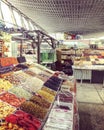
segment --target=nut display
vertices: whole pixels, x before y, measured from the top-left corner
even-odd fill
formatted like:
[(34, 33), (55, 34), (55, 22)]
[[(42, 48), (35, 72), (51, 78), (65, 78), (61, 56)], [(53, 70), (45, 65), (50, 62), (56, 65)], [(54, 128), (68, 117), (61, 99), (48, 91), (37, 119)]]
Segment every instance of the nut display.
[(19, 98), (14, 95), (14, 94), (7, 92), (0, 95), (0, 100), (4, 101), (8, 103), (13, 106), (18, 107), (22, 104), (20, 103), (22, 103), (26, 100), (23, 98)]
[(30, 76), (23, 72), (18, 72), (20, 73), (16, 73), (12, 75), (16, 77), (19, 79), (20, 79), (21, 82), (27, 81), (25, 80), (31, 77)]
[(14, 112), (15, 110), (15, 108), (8, 104), (4, 102), (3, 103), (0, 99), (0, 119), (3, 119), (4, 118), (8, 115)]
[(18, 79), (16, 76), (10, 75), (11, 76), (6, 76), (5, 79), (9, 81), (11, 84), (15, 85), (19, 85), (20, 83), (19, 77)]
[(35, 95), (31, 97), (30, 100), (31, 101), (35, 103), (44, 108), (45, 106), (45, 108), (49, 108), (51, 104), (47, 101), (38, 95)]
[(26, 101), (22, 103), (20, 107), (22, 110), (30, 114), (31, 114), (37, 118), (41, 119), (41, 120), (45, 119), (45, 117), (47, 113), (47, 109), (41, 107), (37, 104), (34, 103), (30, 101)]
[(51, 94), (43, 90), (40, 90), (36, 92), (38, 93), (38, 94), (47, 100), (47, 101), (52, 102), (54, 101), (55, 96), (54, 96)]

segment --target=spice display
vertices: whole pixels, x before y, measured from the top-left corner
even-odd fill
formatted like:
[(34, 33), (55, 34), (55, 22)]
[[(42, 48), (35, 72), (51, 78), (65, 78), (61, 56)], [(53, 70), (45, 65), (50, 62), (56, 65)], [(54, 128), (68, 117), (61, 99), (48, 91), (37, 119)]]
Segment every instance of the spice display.
[(0, 99), (0, 119), (3, 119), (4, 118), (8, 115), (14, 112), (15, 110), (15, 108), (8, 104), (4, 102), (3, 103)]
[(2, 122), (1, 124), (0, 122), (0, 130), (26, 130), (24, 128), (20, 127), (16, 124), (14, 124), (6, 122)]
[(12, 75), (9, 76), (6, 76), (5, 79), (9, 81), (11, 84), (15, 85), (19, 85), (20, 83), (19, 77), (18, 79), (16, 76)]
[[(40, 128), (41, 124), (41, 122), (37, 119), (31, 115), (20, 110), (19, 110), (14, 113), (9, 115), (4, 119), (9, 123), (11, 123), (11, 127), (14, 125), (12, 124), (16, 124), (16, 126), (21, 126), (21, 130), (38, 130)], [(19, 127), (18, 129), (14, 129), (16, 130), (20, 130)]]
[(30, 101), (26, 101), (22, 103), (20, 107), (22, 110), (30, 114), (31, 114), (37, 118), (42, 119), (42, 120), (45, 119), (47, 113), (47, 109), (41, 107), (37, 104), (34, 103)]
[(14, 95), (14, 94), (7, 92), (2, 94), (1, 93), (0, 98), (1, 100), (6, 102), (13, 106), (18, 107), (22, 104), (20, 103), (22, 103), (26, 100), (23, 98), (19, 98)]
[(28, 100), (28, 99), (33, 95), (21, 87), (15, 87), (11, 89), (10, 88), (10, 92), (11, 92), (17, 96), (18, 97), (24, 98)]
[(54, 101), (55, 96), (54, 96), (51, 94), (50, 94), (47, 92), (43, 90), (40, 90), (36, 92), (38, 93), (38, 94), (47, 100), (47, 101), (52, 102)]
[(45, 108), (49, 108), (51, 104), (47, 101), (38, 95), (35, 95), (31, 97), (30, 100), (31, 101), (35, 103), (44, 108), (45, 106)]
[(9, 81), (2, 79), (0, 79), (0, 92), (8, 91), (12, 86), (12, 85)]
[(54, 97), (56, 95), (56, 91), (54, 91), (51, 89), (46, 87), (42, 87), (41, 90), (43, 90), (53, 95)]

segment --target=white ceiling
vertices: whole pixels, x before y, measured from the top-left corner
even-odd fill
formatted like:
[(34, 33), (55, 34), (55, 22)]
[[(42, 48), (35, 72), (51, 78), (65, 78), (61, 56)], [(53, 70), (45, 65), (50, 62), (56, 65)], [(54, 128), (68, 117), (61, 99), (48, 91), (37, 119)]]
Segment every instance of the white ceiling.
[(104, 30), (104, 0), (6, 0), (9, 2), (18, 9), (30, 18), (36, 23), (46, 30), (46, 31), (50, 33), (63, 32), (69, 32), (82, 34), (98, 32), (103, 32)]

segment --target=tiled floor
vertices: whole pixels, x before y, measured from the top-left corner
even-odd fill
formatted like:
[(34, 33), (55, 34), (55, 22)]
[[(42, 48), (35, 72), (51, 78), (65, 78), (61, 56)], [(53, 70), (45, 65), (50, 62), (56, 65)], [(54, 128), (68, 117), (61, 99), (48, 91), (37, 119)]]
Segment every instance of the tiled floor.
[(102, 88), (102, 84), (94, 84), (86, 83), (82, 83), (82, 86), (81, 83), (77, 83), (77, 98), (78, 102), (79, 118), (79, 130), (104, 130), (104, 113), (103, 115), (104, 111), (104, 88)]
[(98, 84), (84, 83), (80, 84), (82, 83), (77, 83), (77, 98), (78, 102), (94, 103), (104, 104), (104, 89), (102, 85), (103, 84)]

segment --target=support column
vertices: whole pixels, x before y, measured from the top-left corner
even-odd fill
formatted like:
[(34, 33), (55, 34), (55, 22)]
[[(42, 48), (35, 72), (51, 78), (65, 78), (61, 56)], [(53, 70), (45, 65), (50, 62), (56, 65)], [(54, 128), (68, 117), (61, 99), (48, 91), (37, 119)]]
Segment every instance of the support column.
[(40, 46), (41, 42), (40, 35), (38, 32), (37, 41), (38, 39), (37, 46), (37, 63), (40, 64)]
[(22, 57), (22, 53), (23, 49), (22, 51), (23, 47), (23, 41), (21, 39), (20, 48), (20, 57)]

